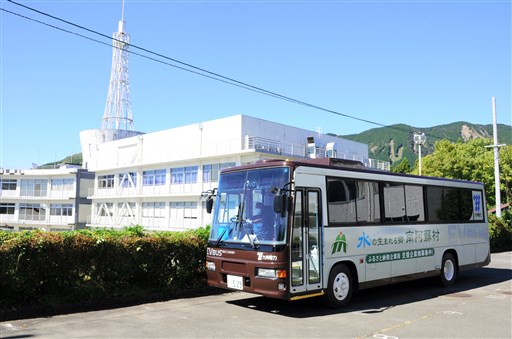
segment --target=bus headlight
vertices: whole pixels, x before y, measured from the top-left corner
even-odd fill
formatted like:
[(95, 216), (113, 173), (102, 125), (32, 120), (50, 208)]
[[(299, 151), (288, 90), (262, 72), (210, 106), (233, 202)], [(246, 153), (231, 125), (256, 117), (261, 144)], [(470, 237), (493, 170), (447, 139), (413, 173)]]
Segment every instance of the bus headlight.
[(214, 271), (216, 270), (215, 263), (211, 261), (206, 261), (206, 267), (208, 271)]
[(258, 277), (265, 278), (275, 279), (276, 278), (283, 278), (283, 279), (287, 277), (287, 273), (286, 270), (277, 269), (261, 268), (257, 268), (257, 270), (256, 274)]

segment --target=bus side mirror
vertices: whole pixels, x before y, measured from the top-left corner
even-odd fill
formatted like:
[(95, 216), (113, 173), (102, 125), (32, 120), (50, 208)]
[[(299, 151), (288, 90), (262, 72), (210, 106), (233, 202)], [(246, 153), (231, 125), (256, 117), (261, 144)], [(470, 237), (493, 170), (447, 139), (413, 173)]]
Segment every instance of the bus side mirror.
[(206, 202), (205, 200), (206, 206), (206, 212), (209, 214), (211, 214), (213, 206), (213, 201), (214, 203), (213, 197), (216, 196), (217, 190), (217, 188), (214, 188), (214, 189), (202, 192), (201, 195), (202, 198), (206, 198)]
[(287, 197), (285, 193), (283, 193), (274, 196), (274, 212), (281, 215), (283, 218), (287, 209)]
[(214, 200), (212, 196), (208, 196), (208, 198), (206, 200), (206, 210), (208, 214), (211, 214), (213, 206), (213, 204)]

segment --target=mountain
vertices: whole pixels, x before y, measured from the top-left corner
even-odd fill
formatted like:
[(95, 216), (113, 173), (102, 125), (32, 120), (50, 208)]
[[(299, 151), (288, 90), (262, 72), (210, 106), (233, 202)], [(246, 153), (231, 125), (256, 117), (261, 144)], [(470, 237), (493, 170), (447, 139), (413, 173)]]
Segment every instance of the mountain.
[(78, 165), (82, 165), (82, 153), (77, 153), (72, 155), (71, 155), (59, 161), (53, 162), (48, 163), (40, 166), (37, 166), (38, 169), (47, 169), (58, 168), (60, 165), (65, 164)]
[[(371, 129), (358, 134), (346, 135), (340, 136), (342, 138), (368, 144), (370, 158), (388, 161), (394, 164), (398, 164), (406, 157), (412, 166), (417, 158), (417, 148), (414, 143), (414, 134), (423, 132), (426, 136), (426, 141), (422, 148), (422, 155), (424, 156), (433, 152), (435, 142), (440, 140), (445, 139), (455, 142), (460, 140), (465, 141), (476, 138), (493, 138), (493, 124), (485, 125), (472, 124), (467, 122), (456, 122), (450, 124), (442, 125), (426, 128), (420, 128), (402, 124), (398, 124), (385, 127)], [(502, 124), (498, 124), (498, 139), (499, 143), (512, 144), (512, 126)]]

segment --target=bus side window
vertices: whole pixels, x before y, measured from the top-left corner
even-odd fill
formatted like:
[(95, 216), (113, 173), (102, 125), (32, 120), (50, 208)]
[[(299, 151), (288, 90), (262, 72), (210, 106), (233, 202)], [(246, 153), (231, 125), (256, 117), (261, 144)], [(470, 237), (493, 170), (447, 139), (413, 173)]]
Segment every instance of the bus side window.
[(412, 222), (417, 221), (425, 221), (424, 206), (423, 193), (423, 189), (421, 186), (413, 185), (405, 185), (406, 209), (406, 221)]
[(404, 185), (395, 183), (384, 183), (384, 191), (385, 217), (387, 222), (403, 222), (406, 215), (405, 202)]
[(356, 223), (356, 194), (357, 192), (356, 181), (350, 179), (336, 178), (329, 178), (327, 185), (328, 190), (327, 193), (329, 222), (334, 223)]

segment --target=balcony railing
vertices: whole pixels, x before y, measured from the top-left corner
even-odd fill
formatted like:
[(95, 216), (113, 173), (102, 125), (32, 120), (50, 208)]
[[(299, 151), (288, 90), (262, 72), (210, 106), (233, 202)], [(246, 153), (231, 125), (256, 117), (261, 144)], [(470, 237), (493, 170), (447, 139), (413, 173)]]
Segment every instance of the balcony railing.
[(374, 159), (369, 159), (369, 164), (367, 165), (369, 168), (387, 171), (390, 171), (391, 166), (390, 162)]
[[(254, 150), (258, 152), (266, 153), (298, 158), (306, 158), (309, 156), (307, 146), (302, 144), (297, 144), (259, 137), (246, 136), (246, 137), (242, 139), (242, 150)], [(370, 167), (367, 159), (357, 154), (344, 153), (337, 151), (336, 158), (348, 160), (352, 160), (361, 162), (366, 166)], [(315, 155), (317, 159), (327, 157), (326, 149), (322, 147), (316, 147)], [(380, 166), (385, 168), (385, 164), (379, 164)], [(376, 166), (371, 168), (377, 168)]]

